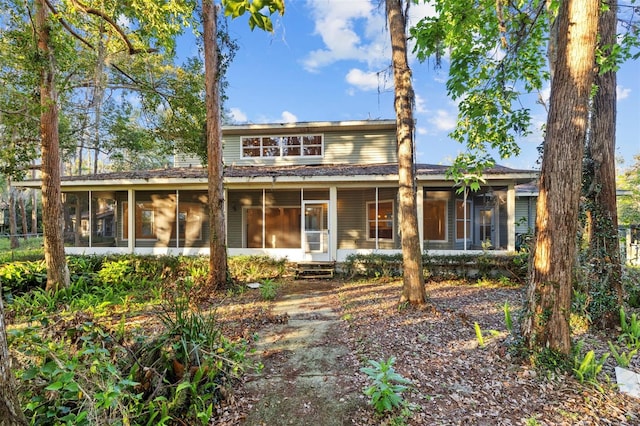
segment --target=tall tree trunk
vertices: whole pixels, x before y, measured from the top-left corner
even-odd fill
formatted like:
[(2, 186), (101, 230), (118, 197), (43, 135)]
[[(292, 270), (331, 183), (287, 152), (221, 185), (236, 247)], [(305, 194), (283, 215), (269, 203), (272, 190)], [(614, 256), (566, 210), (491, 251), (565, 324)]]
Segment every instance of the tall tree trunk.
[(10, 248), (13, 249), (19, 248), (20, 245), (17, 233), (17, 219), (16, 208), (15, 193), (15, 189), (11, 188), (9, 180), (9, 222), (10, 244)]
[[(585, 265), (590, 271), (588, 279), (591, 302), (588, 308), (593, 324), (601, 328), (613, 328), (619, 321), (619, 308), (623, 302), (622, 272), (618, 233), (615, 163), (616, 107), (616, 71), (609, 71), (603, 74), (597, 73), (595, 77), (595, 85), (598, 89), (593, 100), (589, 138), (588, 136), (583, 183), (587, 186), (583, 188), (586, 200), (588, 227), (588, 245)], [(617, 0), (609, 0), (609, 10), (601, 12), (598, 23), (601, 48), (616, 45)]]
[(547, 348), (566, 355), (570, 354), (571, 346), (569, 320), (576, 253), (576, 240), (581, 180), (581, 168), (589, 111), (589, 97), (593, 81), (599, 0), (568, 0), (560, 2), (557, 19), (558, 29), (557, 56), (551, 88), (550, 107), (548, 116), (537, 206), (536, 231), (536, 241), (531, 257), (527, 313), (523, 325), (523, 334), (531, 349), (541, 350)]
[(210, 230), (210, 253), (208, 286), (213, 289), (227, 286), (227, 255), (225, 241), (225, 227), (224, 204), (223, 175), (222, 141), (219, 84), (219, 56), (217, 40), (216, 6), (213, 0), (202, 0), (203, 29), (205, 64), (205, 76), (206, 128), (209, 212)]
[(18, 396), (14, 383), (14, 379), (11, 369), (11, 363), (6, 336), (6, 328), (4, 318), (4, 312), (1, 287), (0, 288), (0, 426), (26, 426), (28, 423), (20, 407)]
[(36, 190), (32, 188), (31, 192), (32, 200), (31, 226), (31, 230), (32, 234), (36, 237), (38, 236), (38, 195)]
[(24, 240), (28, 239), (27, 238), (28, 230), (27, 222), (28, 224), (27, 217), (26, 208), (25, 204), (24, 193), (20, 192), (18, 198), (18, 203), (20, 211), (21, 216), (22, 234)]
[(411, 80), (412, 76), (407, 57), (406, 17), (402, 8), (403, 0), (386, 0), (386, 9), (392, 48), (392, 64), (394, 72), (395, 97), (394, 104), (396, 115), (399, 186), (399, 221), (403, 262), (403, 289), (400, 301), (418, 305), (426, 303), (426, 294), (422, 266), (422, 260), (418, 229), (414, 153), (414, 121), (413, 117), (414, 93)]
[(57, 94), (55, 86), (55, 63), (50, 44), (51, 30), (49, 20), (50, 12), (47, 8), (45, 0), (36, 0), (36, 31), (39, 55), (41, 63), (40, 88), (41, 115), (40, 122), (42, 165), (42, 191), (44, 242), (45, 260), (47, 268), (47, 279), (46, 290), (53, 291), (67, 287), (69, 283), (69, 273), (65, 257), (62, 231), (63, 227), (60, 183), (61, 179), (61, 171), (58, 126), (58, 115)]

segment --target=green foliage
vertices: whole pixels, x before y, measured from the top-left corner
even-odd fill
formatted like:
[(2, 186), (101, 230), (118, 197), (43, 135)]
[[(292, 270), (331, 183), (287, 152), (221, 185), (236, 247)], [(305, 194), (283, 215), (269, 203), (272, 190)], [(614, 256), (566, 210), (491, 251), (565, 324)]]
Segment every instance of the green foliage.
[(278, 286), (272, 279), (267, 279), (262, 281), (260, 288), (260, 292), (262, 300), (272, 300), (276, 298)]
[(629, 348), (636, 348), (640, 349), (640, 321), (636, 313), (633, 313), (629, 319), (623, 307), (621, 307), (619, 312), (620, 314), (620, 321), (621, 331), (620, 340), (626, 343)]
[(364, 390), (364, 394), (370, 398), (370, 403), (378, 414), (381, 414), (392, 411), (396, 408), (407, 405), (403, 399), (402, 394), (412, 382), (398, 374), (393, 367), (395, 361), (395, 357), (391, 357), (387, 360), (378, 361), (372, 360), (367, 361), (372, 367), (364, 367), (360, 370), (367, 375), (373, 381), (372, 385)]
[(504, 305), (502, 307), (504, 315), (505, 321), (505, 326), (509, 333), (513, 333), (513, 322), (511, 314), (509, 302), (505, 301)]
[(262, 13), (266, 9), (270, 15), (277, 12), (283, 16), (285, 8), (284, 0), (222, 0), (225, 12), (225, 16), (230, 16), (236, 18), (247, 13), (249, 14), (249, 25), (252, 30), (256, 27), (269, 32), (273, 32), (273, 25), (270, 17)]
[(43, 288), (46, 282), (46, 266), (44, 261), (29, 261), (25, 262), (20, 262), (6, 263), (0, 266), (0, 282), (2, 282), (4, 296), (9, 300), (15, 295), (23, 294), (35, 288)]
[(617, 178), (617, 188), (628, 191), (629, 195), (618, 198), (618, 209), (619, 223), (622, 225), (632, 225), (640, 223), (640, 154), (634, 155), (634, 163), (627, 169), (625, 173)]
[(476, 337), (479, 347), (483, 348), (485, 345), (484, 337), (480, 326), (477, 322), (474, 322), (474, 328), (476, 336)]
[[(159, 282), (150, 282), (147, 276), (130, 273), (130, 269), (152, 275), (165, 274), (172, 280), (198, 262), (169, 271), (156, 265), (175, 265), (172, 259), (159, 259), (155, 262), (145, 258), (133, 259), (128, 256), (122, 259), (86, 258), (74, 260), (74, 271), (86, 273), (77, 276), (71, 287), (53, 294), (38, 289), (13, 303), (11, 309), (21, 308), (35, 315), (24, 327), (13, 329), (9, 336), (11, 349), (19, 363), (16, 368), (21, 385), (22, 406), (35, 425), (66, 424), (175, 424), (208, 425), (215, 417), (214, 407), (227, 395), (227, 388), (247, 366), (247, 343), (243, 341), (232, 342), (223, 336), (214, 312), (200, 311), (192, 302), (194, 282), (186, 276), (172, 292), (150, 292), (149, 285), (160, 286)], [(156, 333), (129, 327), (126, 320), (133, 304), (149, 299), (150, 294), (165, 301), (160, 314), (161, 326)], [(108, 312), (121, 319), (115, 325), (112, 316), (101, 326), (96, 322)], [(102, 279), (93, 269), (100, 271), (103, 265), (108, 265)]]
[(610, 352), (613, 356), (616, 361), (617, 365), (624, 368), (628, 367), (630, 363), (632, 358), (638, 353), (639, 348), (635, 348), (629, 352), (623, 351), (618, 351), (611, 341), (608, 341), (608, 345), (610, 349)]
[(589, 350), (586, 354), (582, 355), (582, 349), (585, 341), (580, 341), (574, 348), (573, 367), (572, 371), (580, 383), (588, 383), (600, 388), (597, 377), (601, 371), (606, 360), (610, 355), (609, 353), (605, 353), (598, 359), (593, 350)]
[(19, 249), (11, 249), (9, 238), (0, 237), (0, 265), (13, 262), (22, 261), (35, 261), (44, 259), (43, 240), (41, 237), (35, 238), (28, 238), (26, 241), (22, 240)]
[[(495, 255), (487, 253), (483, 255), (472, 254), (432, 255), (425, 252), (422, 257), (425, 278), (437, 279), (460, 278), (465, 279), (478, 276), (498, 279), (502, 285), (513, 286), (524, 282), (527, 272), (527, 265), (528, 253), (521, 252), (502, 255)], [(401, 275), (402, 261), (401, 254), (388, 255), (384, 254), (353, 254), (348, 256), (342, 266), (346, 274), (354, 276), (394, 278)]]
[(230, 276), (235, 280), (250, 281), (255, 281), (267, 279), (273, 279), (282, 277), (286, 269), (287, 263), (286, 257), (278, 259), (267, 256), (242, 255), (228, 258), (228, 267)]
[(627, 266), (623, 267), (622, 282), (625, 293), (627, 297), (627, 302), (630, 307), (635, 308), (640, 308), (640, 267), (635, 267)]
[(423, 61), (433, 55), (438, 66), (445, 52), (449, 54), (450, 62), (447, 86), (448, 94), (454, 99), (460, 99), (457, 126), (451, 134), (452, 138), (466, 145), (466, 151), (455, 160), (450, 175), (474, 189), (478, 184), (483, 170), (496, 164), (489, 152), (496, 150), (501, 158), (507, 158), (520, 152), (515, 137), (528, 134), (531, 120), (530, 111), (519, 102), (519, 94), (540, 90), (549, 76), (546, 70), (546, 34), (548, 30), (548, 17), (542, 1), (536, 1), (513, 8), (507, 7), (503, 3), (484, 0), (473, 4), (462, 1), (434, 0), (433, 4), (436, 13), (423, 19), (409, 31), (415, 42), (415, 51), (419, 59)]

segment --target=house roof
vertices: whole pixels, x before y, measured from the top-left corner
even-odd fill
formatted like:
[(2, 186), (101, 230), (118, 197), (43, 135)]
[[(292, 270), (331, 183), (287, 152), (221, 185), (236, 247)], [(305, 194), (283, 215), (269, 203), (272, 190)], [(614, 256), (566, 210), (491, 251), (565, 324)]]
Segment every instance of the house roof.
[[(395, 162), (385, 164), (371, 164), (355, 165), (343, 164), (321, 165), (289, 165), (283, 166), (273, 165), (245, 166), (229, 165), (224, 168), (224, 178), (227, 183), (240, 184), (244, 182), (258, 183), (263, 182), (287, 182), (312, 181), (316, 182), (369, 181), (388, 182), (397, 180), (398, 167)], [(172, 168), (115, 172), (77, 176), (65, 176), (61, 178), (63, 187), (80, 186), (84, 187), (144, 185), (149, 184), (181, 184), (186, 183), (199, 184), (207, 181), (207, 168), (191, 167), (189, 168)], [(522, 183), (530, 181), (537, 176), (537, 172), (532, 170), (514, 169), (498, 165), (484, 171), (484, 178), (491, 180), (507, 180)], [(448, 165), (416, 164), (417, 180), (426, 181), (451, 181), (446, 175)], [(39, 186), (39, 179), (17, 183), (16, 185), (31, 187)]]
[[(297, 165), (275, 166), (270, 165), (250, 166), (238, 166), (234, 165), (224, 166), (224, 178), (246, 178), (287, 176), (291, 177), (356, 176), (377, 176), (398, 175), (398, 166), (394, 162), (385, 164), (357, 165), (342, 164), (326, 165)], [(207, 169), (202, 167), (190, 167), (188, 168), (171, 168), (102, 173), (89, 175), (67, 176), (62, 177), (63, 182), (114, 180), (147, 180), (160, 178), (169, 179), (198, 179), (207, 177)], [(485, 175), (489, 177), (500, 175), (534, 175), (538, 173), (532, 170), (514, 169), (498, 165), (485, 170)], [(444, 176), (449, 166), (426, 164), (416, 164), (416, 171), (418, 176)]]

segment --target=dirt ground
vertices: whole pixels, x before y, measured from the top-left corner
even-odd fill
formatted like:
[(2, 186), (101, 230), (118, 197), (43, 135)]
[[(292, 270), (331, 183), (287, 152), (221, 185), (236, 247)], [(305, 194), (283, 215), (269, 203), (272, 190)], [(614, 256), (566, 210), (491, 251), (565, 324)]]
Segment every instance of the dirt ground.
[[(524, 290), (520, 288), (492, 287), (456, 282), (428, 283), (427, 288), (431, 303), (428, 308), (421, 310), (398, 306), (401, 282), (343, 282), (339, 280), (297, 280), (281, 286), (276, 300), (270, 303), (259, 302), (255, 294), (251, 303), (220, 311), (234, 331), (245, 327), (244, 333), (258, 332), (253, 358), (264, 366), (259, 371), (249, 372), (237, 388), (228, 406), (221, 407), (215, 425), (365, 425), (398, 424), (398, 412), (382, 417), (376, 416), (362, 390), (370, 384), (368, 377), (359, 370), (370, 360), (396, 359), (394, 369), (414, 384), (404, 395), (412, 410), (403, 418), (406, 425), (640, 425), (640, 401), (620, 394), (607, 381), (615, 382), (614, 360), (610, 357), (601, 376), (602, 390), (578, 383), (571, 375), (545, 372), (534, 367), (514, 349), (513, 339), (506, 330), (502, 306), (508, 301), (514, 316), (522, 304)], [(606, 342), (613, 337), (596, 334), (584, 334), (574, 338), (584, 340), (599, 353), (607, 350)], [(485, 347), (479, 347), (474, 328), (477, 321), (485, 337)]]

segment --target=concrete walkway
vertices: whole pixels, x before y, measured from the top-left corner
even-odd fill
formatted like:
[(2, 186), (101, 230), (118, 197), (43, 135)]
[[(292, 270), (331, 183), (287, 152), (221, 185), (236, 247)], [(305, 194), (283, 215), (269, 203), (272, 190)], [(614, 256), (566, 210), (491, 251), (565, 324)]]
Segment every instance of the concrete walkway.
[(354, 384), (354, 374), (359, 368), (357, 360), (340, 340), (340, 327), (344, 327), (336, 312), (331, 306), (333, 289), (314, 289), (311, 281), (308, 292), (288, 294), (276, 300), (271, 312), (274, 318), (289, 318), (287, 323), (267, 325), (258, 336), (257, 355), (265, 366), (259, 374), (250, 377), (245, 386), (246, 390), (257, 399), (252, 411), (244, 422), (248, 425), (321, 425), (332, 426), (352, 424), (352, 417), (357, 409), (366, 405), (360, 388)]

